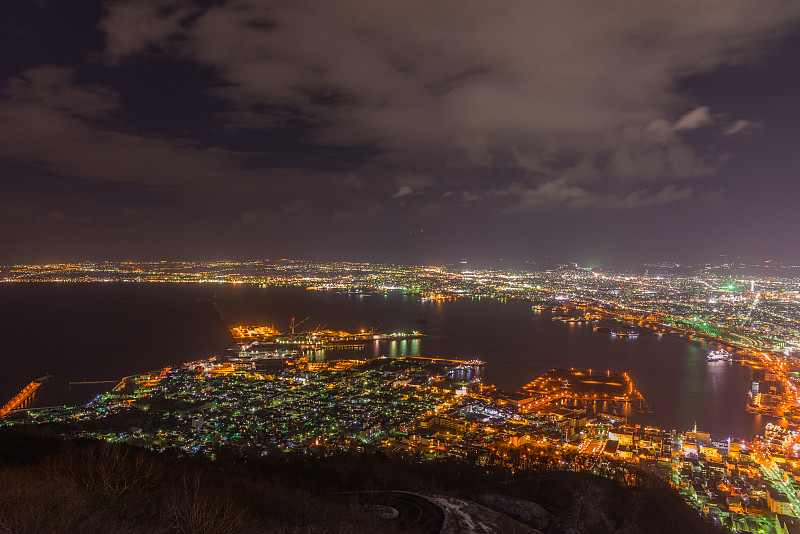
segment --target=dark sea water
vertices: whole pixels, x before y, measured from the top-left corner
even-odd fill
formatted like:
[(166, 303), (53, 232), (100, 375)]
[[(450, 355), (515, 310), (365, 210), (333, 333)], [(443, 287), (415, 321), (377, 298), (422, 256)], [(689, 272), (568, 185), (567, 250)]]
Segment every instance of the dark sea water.
[(414, 355), (484, 359), (483, 381), (513, 392), (555, 366), (627, 372), (651, 406), (652, 413), (628, 412), (633, 421), (681, 431), (695, 425), (720, 437), (749, 437), (762, 431), (766, 419), (744, 412), (751, 370), (736, 363), (705, 361), (709, 348), (672, 337), (642, 336), (632, 340), (592, 331), (591, 325), (553, 322), (547, 312), (533, 311), (529, 303), (488, 300), (424, 301), (413, 295), (356, 295), (288, 288), (262, 288), (242, 285), (162, 284), (0, 284), (0, 397), (3, 403), (28, 382), (47, 371), (56, 377), (36, 400), (36, 405), (87, 401), (93, 392), (89, 386), (66, 388), (67, 378), (110, 379), (212, 355), (232, 343), (223, 321), (268, 324), (287, 332), (292, 316), (299, 322), (309, 317), (297, 331), (319, 326), (350, 331), (371, 330), (387, 332), (421, 331), (426, 337), (416, 340), (373, 343), (361, 349), (334, 349), (311, 355), (314, 359)]
[(125, 376), (207, 356), (232, 344), (232, 337), (211, 303), (213, 289), (195, 285), (77, 284), (26, 284), (0, 284), (0, 404), (3, 404), (30, 381), (47, 373), (54, 376), (36, 393), (35, 406), (84, 403), (103, 390), (112, 388), (115, 384), (68, 386), (72, 379), (117, 380)]

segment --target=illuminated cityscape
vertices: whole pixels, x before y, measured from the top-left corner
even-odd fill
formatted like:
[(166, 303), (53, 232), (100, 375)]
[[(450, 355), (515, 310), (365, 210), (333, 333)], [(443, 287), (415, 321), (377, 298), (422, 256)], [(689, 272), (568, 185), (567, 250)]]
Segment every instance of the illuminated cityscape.
[(114, 534), (800, 534), (800, 234), (796, 230), (800, 179), (800, 0), (541, 1), (239, 0), (5, 0), (0, 14), (0, 532)]
[[(457, 457), (474, 464), (526, 469), (544, 462), (556, 462), (560, 469), (635, 477), (639, 469), (660, 477), (710, 520), (737, 531), (750, 532), (782, 528), (778, 517), (800, 517), (796, 476), (800, 476), (800, 412), (796, 392), (800, 371), (800, 322), (796, 313), (800, 299), (800, 278), (779, 275), (794, 268), (774, 267), (778, 274), (745, 277), (718, 273), (722, 266), (705, 266), (690, 274), (675, 274), (670, 268), (647, 266), (660, 274), (619, 274), (571, 265), (547, 270), (500, 270), (279, 260), (244, 262), (95, 263), (5, 267), (2, 274), (6, 283), (106, 282), (283, 285), (360, 295), (405, 291), (429, 300), (486, 299), (525, 301), (555, 321), (592, 323), (600, 336), (673, 336), (711, 347), (709, 362), (724, 358), (753, 368), (753, 380), (747, 406), (733, 407), (775, 417), (753, 441), (713, 436), (699, 428), (678, 432), (628, 423), (625, 411), (648, 409), (647, 398), (622, 371), (554, 369), (515, 392), (506, 392), (479, 379), (484, 362), (416, 357), (314, 361), (306, 355), (337, 343), (349, 346), (419, 336), (419, 332), (346, 332), (303, 328), (303, 321), (292, 320), (289, 332), (281, 332), (272, 325), (230, 325), (237, 346), (208, 359), (125, 378), (89, 405), (5, 412), (5, 424), (54, 423), (66, 438), (90, 437), (149, 448), (169, 455), (262, 456), (275, 451), (300, 451), (322, 455), (339, 450), (381, 450), (424, 458)], [(13, 409), (24, 403), (25, 390), (15, 399)]]

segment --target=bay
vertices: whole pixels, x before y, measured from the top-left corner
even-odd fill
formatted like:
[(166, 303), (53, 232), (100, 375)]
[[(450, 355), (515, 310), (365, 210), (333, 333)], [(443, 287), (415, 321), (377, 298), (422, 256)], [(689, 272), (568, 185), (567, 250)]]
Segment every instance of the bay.
[(718, 437), (750, 437), (763, 431), (766, 419), (744, 411), (751, 370), (737, 363), (706, 361), (709, 347), (668, 336), (640, 336), (632, 340), (592, 331), (591, 325), (552, 321), (549, 313), (532, 310), (529, 302), (478, 300), (429, 301), (412, 294), (353, 294), (279, 287), (263, 288), (246, 285), (183, 284), (111, 284), (0, 284), (0, 403), (11, 397), (24, 384), (49, 370), (54, 376), (53, 383), (34, 403), (40, 405), (86, 401), (97, 391), (65, 386), (67, 378), (116, 379), (130, 374), (209, 356), (233, 343), (223, 323), (271, 324), (285, 332), (294, 317), (299, 330), (320, 327), (348, 331), (423, 332), (422, 339), (388, 342), (374, 342), (362, 348), (326, 350), (310, 356), (315, 359), (423, 356), (463, 359), (478, 358), (486, 362), (482, 374), (483, 381), (512, 392), (554, 367), (627, 372), (651, 406), (652, 413), (627, 412), (633, 422), (682, 431), (696, 425)]

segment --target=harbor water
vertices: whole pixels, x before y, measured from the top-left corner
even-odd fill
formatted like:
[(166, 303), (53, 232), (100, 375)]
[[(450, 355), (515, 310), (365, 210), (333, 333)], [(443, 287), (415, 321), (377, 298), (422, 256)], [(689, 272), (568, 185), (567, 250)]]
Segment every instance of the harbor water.
[(296, 288), (198, 284), (108, 284), (1, 284), (0, 363), (0, 395), (4, 402), (31, 380), (49, 371), (54, 377), (33, 405), (87, 402), (103, 385), (69, 386), (68, 379), (111, 380), (139, 372), (210, 356), (232, 343), (224, 322), (274, 325), (278, 330), (287, 331), (293, 317), (300, 324), (298, 331), (320, 327), (353, 332), (422, 332), (426, 337), (399, 341), (374, 341), (362, 347), (340, 347), (309, 354), (310, 359), (395, 357), (416, 355), (462, 359), (479, 358), (485, 362), (482, 379), (512, 393), (554, 367), (627, 372), (650, 406), (650, 413), (627, 410), (632, 422), (682, 431), (695, 425), (717, 436), (749, 438), (763, 430), (766, 419), (744, 411), (751, 374), (749, 368), (734, 362), (708, 362), (706, 357), (711, 347), (668, 336), (644, 335), (628, 338), (592, 331), (591, 324), (553, 321), (549, 312), (533, 310), (529, 302), (464, 299), (432, 302), (411, 294), (357, 294)]

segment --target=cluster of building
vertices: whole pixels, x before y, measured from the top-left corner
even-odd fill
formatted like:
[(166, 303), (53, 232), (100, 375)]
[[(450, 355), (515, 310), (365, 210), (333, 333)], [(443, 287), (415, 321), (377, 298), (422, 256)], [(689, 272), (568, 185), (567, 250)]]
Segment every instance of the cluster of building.
[(272, 369), (270, 374), (254, 372), (254, 366), (233, 362), (200, 361), (155, 373), (128, 378), (122, 386), (83, 407), (64, 407), (28, 412), (26, 420), (37, 423), (70, 423), (68, 431), (77, 436), (99, 437), (112, 441), (124, 441), (158, 450), (190, 454), (202, 452), (214, 455), (223, 450), (241, 455), (279, 450), (306, 450), (311, 447), (346, 449), (354, 444), (369, 443), (398, 429), (411, 429), (421, 413), (434, 409), (440, 399), (422, 394), (411, 384), (423, 377), (426, 384), (438, 364), (385, 359), (366, 362), (338, 362), (331, 364), (299, 362), (281, 369)]
[[(621, 375), (575, 370), (553, 370), (513, 395), (482, 383), (475, 375), (482, 362), (415, 358), (388, 358), (311, 363), (299, 357), (262, 370), (232, 358), (219, 357), (125, 379), (112, 391), (86, 406), (30, 410), (9, 418), (2, 424), (47, 423), (69, 437), (88, 437), (124, 442), (176, 455), (263, 455), (282, 450), (320, 454), (341, 450), (383, 450), (386, 454), (411, 455), (421, 458), (456, 456), (480, 465), (501, 465), (513, 469), (543, 468), (584, 470), (619, 478), (646, 471), (682, 493), (690, 504), (714, 522), (741, 532), (798, 532), (800, 471), (798, 434), (771, 424), (755, 442), (716, 440), (696, 429), (682, 434), (627, 423), (625, 416), (611, 413), (612, 399), (631, 408), (635, 387)], [(555, 388), (561, 395), (541, 401)]]
[[(417, 358), (383, 358), (365, 362), (308, 362), (298, 356), (303, 340), (292, 331), (282, 352), (261, 355), (253, 346), (163, 372), (132, 378), (88, 406), (31, 411), (3, 422), (56, 422), (69, 434), (129, 442), (176, 454), (262, 454), (277, 450), (324, 452), (332, 450), (373, 448), (423, 457), (458, 456), (479, 464), (588, 470), (612, 476), (634, 476), (636, 469), (645, 469), (680, 491), (695, 508), (715, 522), (741, 532), (800, 532), (796, 517), (800, 516), (797, 431), (768, 424), (764, 435), (749, 443), (715, 439), (695, 429), (684, 434), (628, 425), (615, 408), (647, 407), (627, 375), (584, 370), (554, 370), (512, 394), (480, 383), (474, 372), (481, 363)], [(301, 286), (309, 289), (353, 293), (400, 292), (416, 294), (425, 299), (480, 298), (529, 300), (538, 309), (558, 309), (562, 320), (601, 320), (614, 325), (608, 331), (681, 336), (689, 341), (714, 343), (754, 368), (747, 410), (800, 422), (797, 391), (800, 374), (800, 278), (790, 275), (798, 269), (769, 264), (759, 265), (769, 275), (742, 275), (743, 265), (705, 265), (690, 269), (672, 264), (651, 265), (638, 274), (607, 272), (570, 265), (546, 270), (470, 269), (465, 266), (437, 267), (267, 260), (247, 262), (116, 262), (0, 267), (0, 281), (240, 283)], [(246, 327), (234, 334), (243, 344), (282, 337), (274, 328)], [(325, 343), (357, 341), (366, 334), (323, 332)]]

